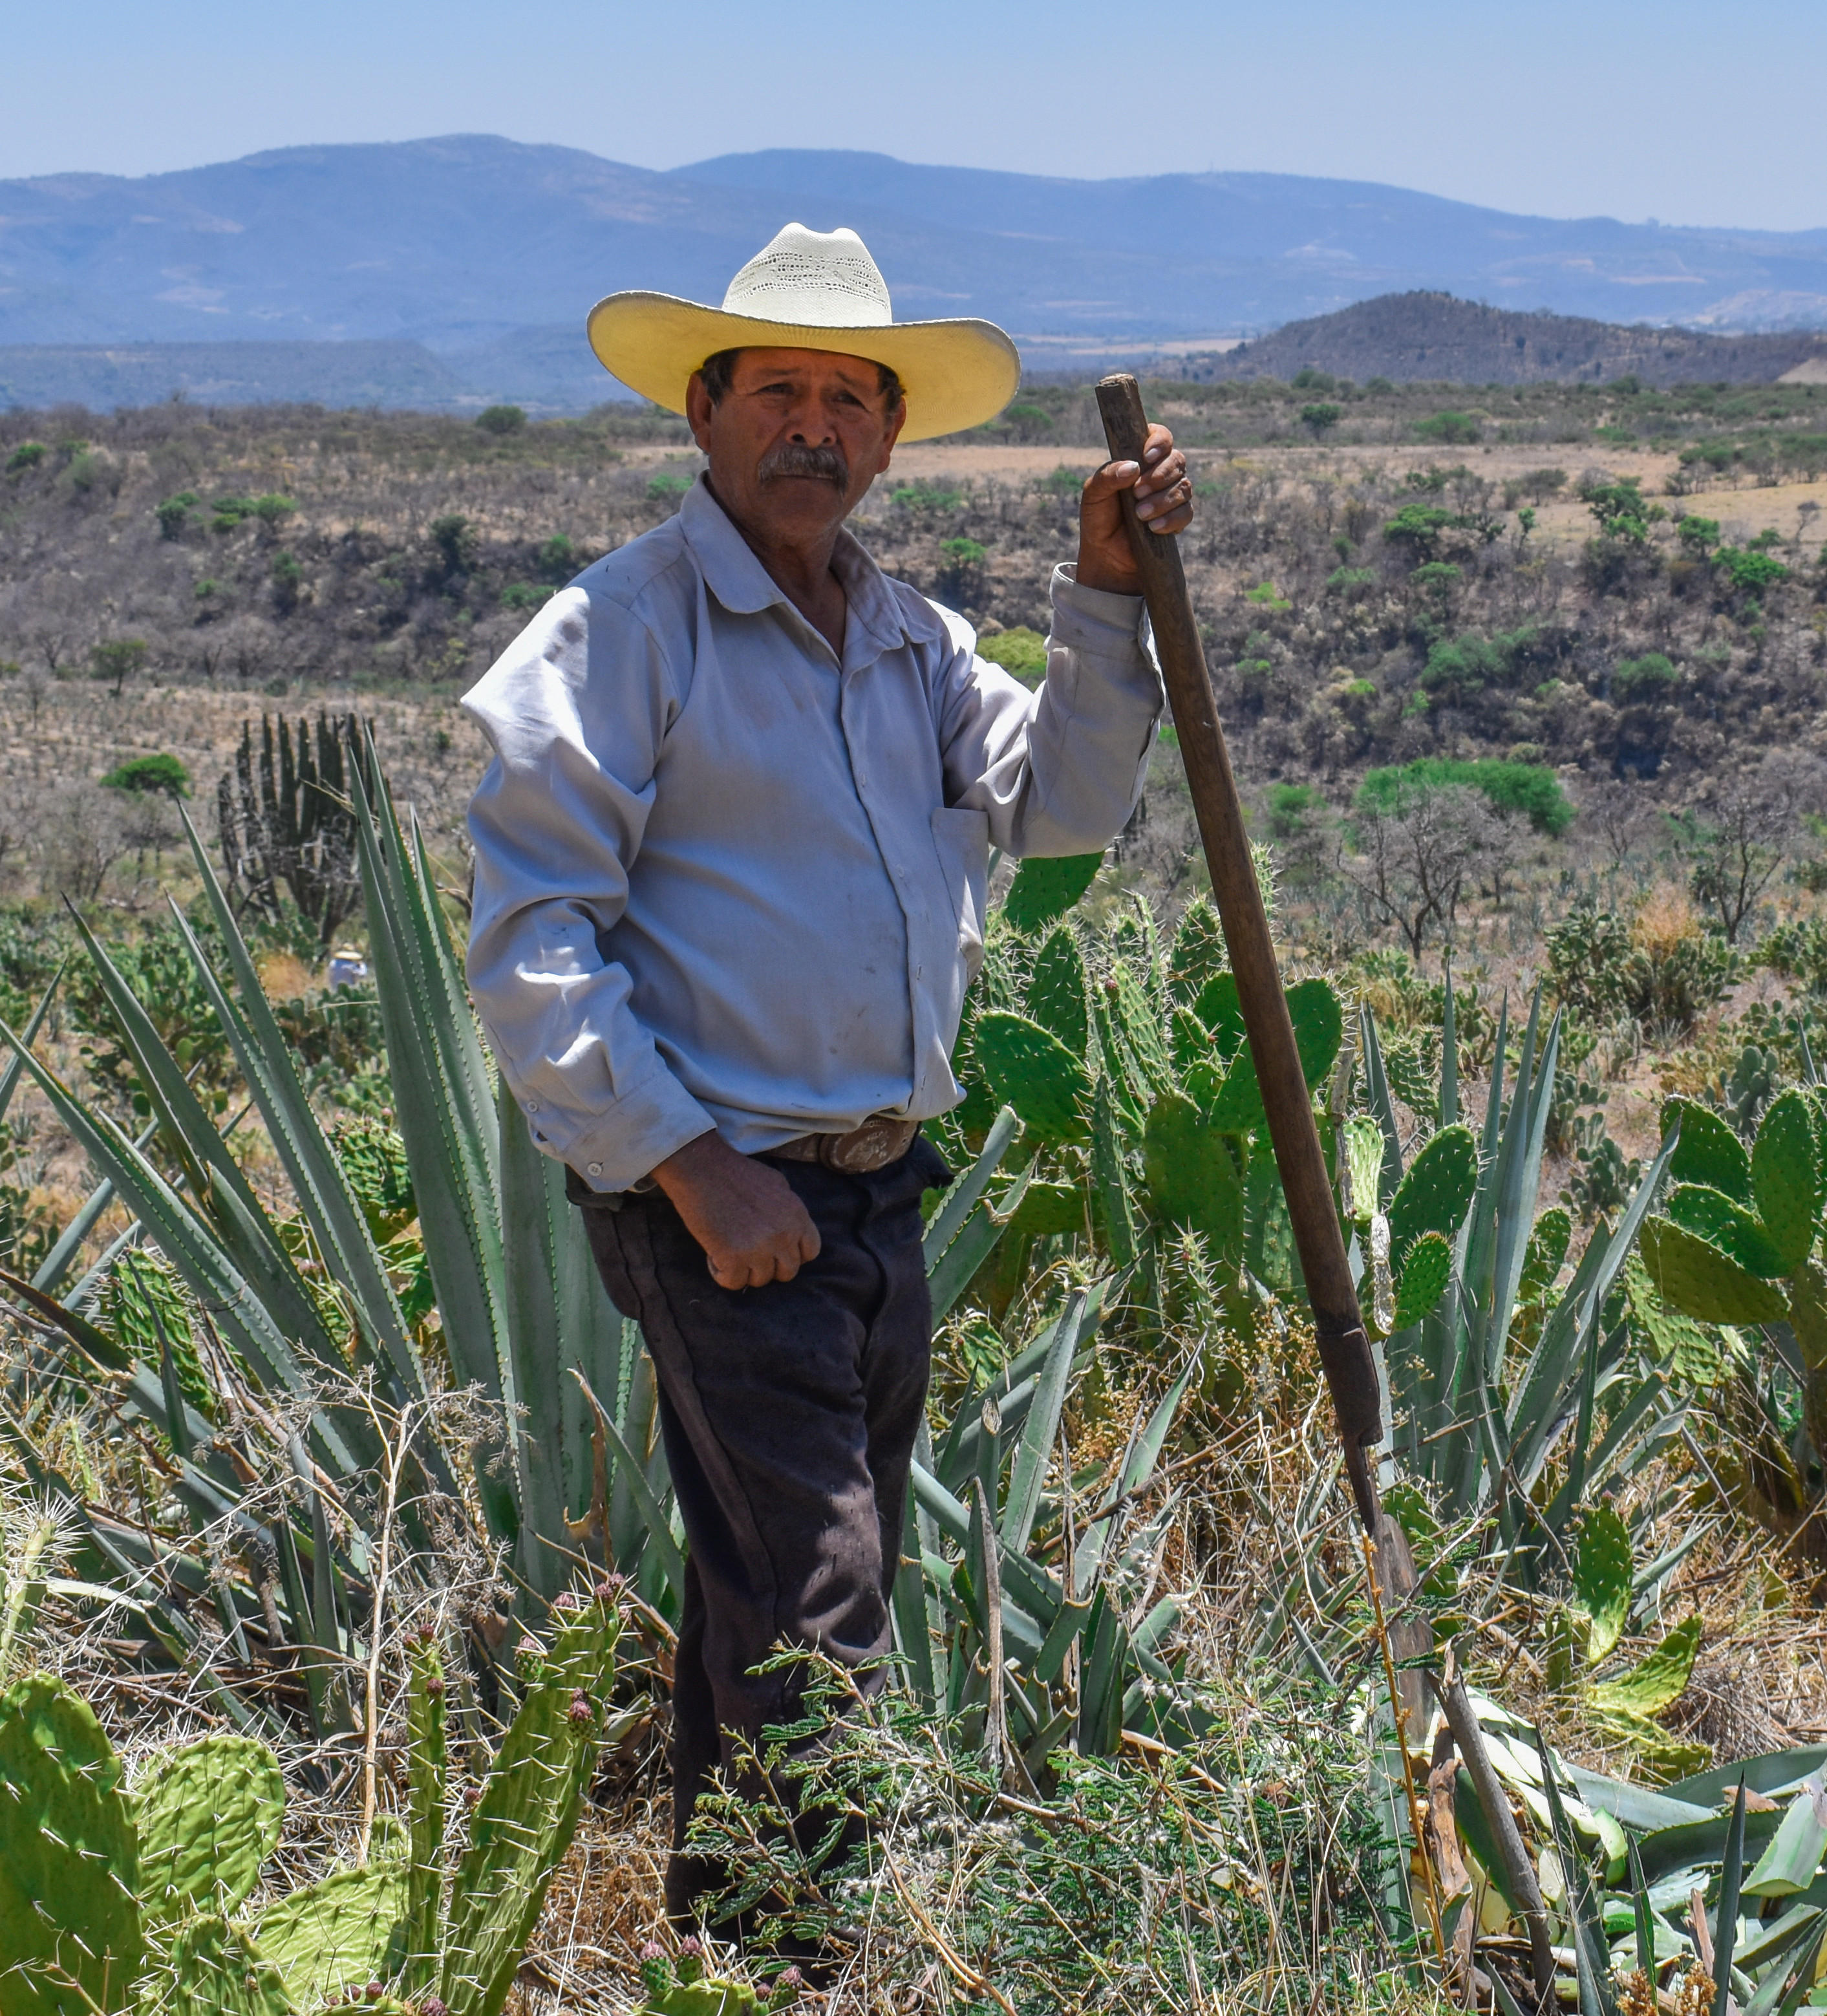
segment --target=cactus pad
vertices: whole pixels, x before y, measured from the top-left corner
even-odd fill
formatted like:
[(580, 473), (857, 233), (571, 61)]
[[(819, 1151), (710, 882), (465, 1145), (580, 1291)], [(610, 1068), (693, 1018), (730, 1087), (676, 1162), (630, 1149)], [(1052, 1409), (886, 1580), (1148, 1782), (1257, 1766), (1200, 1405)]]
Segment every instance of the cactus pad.
[(289, 1999), (301, 2008), (314, 2009), (349, 1987), (391, 1977), (401, 1964), (408, 1873), (404, 1863), (390, 1859), (338, 1872), (273, 1904), (260, 1919), (254, 1934), (260, 1949), (279, 1971)]
[(1168, 954), (1167, 983), (1171, 1000), (1179, 1006), (1189, 1006), (1210, 981), (1228, 967), (1228, 952), (1219, 920), (1210, 898), (1203, 896), (1187, 908), (1175, 931)]
[(1030, 858), (1022, 862), (1006, 897), (1003, 912), (1009, 924), (1026, 933), (1040, 931), (1069, 911), (1091, 886), (1104, 859), (1101, 853), (1053, 859)]
[(1710, 1186), (1681, 1183), (1671, 1190), (1663, 1208), (1669, 1219), (1716, 1247), (1748, 1273), (1765, 1279), (1775, 1278), (1787, 1271), (1781, 1251), (1757, 1216)]
[(409, 1670), (407, 1713), (410, 1782), (408, 1892), (405, 1969), (408, 1988), (414, 1991), (429, 1987), (434, 1979), (441, 1942), (441, 1917), (444, 1873), (444, 1815), (448, 1761), (447, 1715), (442, 1661), (435, 1640), (428, 1638), (413, 1649)]
[(1220, 1055), (1227, 1058), (1235, 1054), (1245, 1042), (1245, 1028), (1236, 981), (1232, 973), (1220, 972), (1205, 985), (1194, 1000), (1194, 1013), (1211, 1032)]
[(1243, 1187), (1235, 1161), (1220, 1128), (1201, 1115), (1191, 1100), (1176, 1093), (1159, 1100), (1149, 1113), (1143, 1144), (1147, 1187), (1158, 1219), (1204, 1234), (1216, 1258), (1235, 1258), (1241, 1251), (1243, 1231)]
[(164, 2007), (174, 2016), (293, 2016), (293, 2005), (279, 1969), (257, 1949), (243, 1930), (212, 1913), (189, 1921), (178, 1931), (165, 1967)]
[(1617, 1710), (1642, 1715), (1653, 1715), (1671, 1705), (1687, 1687), (1702, 1641), (1702, 1620), (1696, 1615), (1666, 1635), (1656, 1647), (1627, 1672), (1613, 1679), (1595, 1684), (1591, 1690), (1591, 1699), (1602, 1710)]
[[(1266, 1118), (1253, 1054), (1246, 1046), (1235, 1053), (1209, 1102), (1210, 1123), (1220, 1132), (1250, 1134), (1264, 1125)], [(1212, 1079), (1208, 1067), (1201, 1067), (1188, 1074), (1187, 1091), (1196, 1099), (1203, 1099)]]
[(977, 1018), (973, 1046), (976, 1064), (994, 1096), (1011, 1106), (1038, 1138), (1059, 1143), (1083, 1138), (1091, 1087), (1083, 1064), (1050, 1032), (1026, 1017), (1001, 1010), (989, 1010)]
[(1053, 1035), (1076, 1057), (1083, 1057), (1088, 1045), (1090, 1030), (1087, 974), (1082, 952), (1070, 926), (1062, 922), (1049, 934), (1038, 954), (1026, 988), (1025, 1005), (1029, 1017)]
[(149, 1773), (136, 1802), (140, 1847), (140, 1896), (149, 1924), (169, 1923), (200, 1910), (232, 1911), (252, 1893), (262, 1863), (277, 1845), (285, 1805), (285, 1786), (276, 1759), (265, 1744), (239, 1735), (214, 1735), (158, 1758)]
[(143, 1956), (136, 1839), (130, 1811), (120, 1789), (121, 1767), (92, 1710), (62, 1682), (35, 1674), (0, 1694), (0, 2008), (10, 2016), (78, 2016), (78, 2012), (125, 2008)]
[(1048, 1182), (1030, 1182), (1026, 1187), (1009, 1222), (1010, 1230), (1019, 1235), (1044, 1237), (1066, 1233), (1083, 1233), (1086, 1228), (1086, 1197), (1080, 1185)]
[(1394, 1328), (1397, 1330), (1409, 1328), (1422, 1321), (1438, 1304), (1451, 1276), (1452, 1248), (1446, 1237), (1438, 1231), (1428, 1231), (1422, 1234), (1411, 1244), (1402, 1265), (1396, 1296)]
[(1472, 1202), (1477, 1183), (1478, 1159), (1476, 1140), (1467, 1128), (1455, 1125), (1437, 1132), (1415, 1155), (1389, 1204), (1392, 1255), (1399, 1262), (1408, 1247), (1425, 1232), (1434, 1231), (1450, 1237), (1456, 1232)]
[(1343, 1010), (1338, 995), (1328, 981), (1317, 977), (1302, 981), (1286, 992), (1286, 999), (1307, 1085), (1311, 1090), (1325, 1081), (1337, 1058), (1343, 1037)]
[(1632, 1590), (1634, 1566), (1630, 1533), (1620, 1516), (1607, 1504), (1588, 1509), (1581, 1517), (1574, 1554), (1573, 1570), (1574, 1591), (1588, 1619), (1587, 1658), (1592, 1665), (1603, 1661), (1617, 1643), (1627, 1618)]
[(1639, 1245), (1645, 1270), (1660, 1298), (1667, 1305), (1702, 1322), (1742, 1325), (1782, 1320), (1789, 1310), (1785, 1296), (1767, 1281), (1750, 1274), (1718, 1248), (1696, 1234), (1665, 1219), (1651, 1217), (1643, 1225)]
[(1748, 1206), (1753, 1201), (1750, 1161), (1742, 1145), (1728, 1125), (1714, 1112), (1691, 1100), (1678, 1096), (1665, 1101), (1661, 1113), (1662, 1132), (1665, 1138), (1678, 1120), (1681, 1136), (1668, 1170), (1671, 1182), (1704, 1184)]
[(611, 1684), (619, 1618), (608, 1603), (593, 1600), (580, 1611), (564, 1612), (550, 1654), (527, 1690), (492, 1769), (472, 1820), (469, 1843), (455, 1872), (438, 1995), (452, 2016), (498, 2016), (555, 1870), (569, 1847), (602, 1733), (594, 1705)]
[(1807, 1257), (1819, 1230), (1823, 1183), (1813, 1109), (1804, 1093), (1793, 1089), (1779, 1095), (1762, 1117), (1751, 1157), (1752, 1181), (1758, 1215), (1781, 1257), (1784, 1273), (1791, 1270)]
[(1519, 1291), (1525, 1298), (1545, 1291), (1552, 1287), (1566, 1258), (1571, 1237), (1571, 1221), (1567, 1211), (1557, 1206), (1544, 1211), (1537, 1220), (1528, 1242), (1519, 1282)]
[(1345, 1121), (1343, 1132), (1346, 1172), (1349, 1178), (1351, 1216), (1365, 1224), (1380, 1208), (1381, 1174), (1385, 1152), (1385, 1139), (1377, 1121), (1360, 1114)]

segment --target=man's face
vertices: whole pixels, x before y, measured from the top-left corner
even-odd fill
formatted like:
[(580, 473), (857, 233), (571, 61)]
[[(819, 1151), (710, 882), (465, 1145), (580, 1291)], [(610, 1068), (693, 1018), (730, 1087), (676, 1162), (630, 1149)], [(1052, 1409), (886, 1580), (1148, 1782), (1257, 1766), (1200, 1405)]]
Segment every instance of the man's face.
[(766, 542), (793, 545), (818, 540), (841, 524), (888, 464), (905, 417), (905, 407), (888, 410), (875, 362), (847, 355), (811, 350), (746, 348), (735, 357), (730, 388), (715, 404), (696, 373), (688, 389), (688, 416), (700, 448), (709, 457), (710, 484), (720, 502), (744, 530)]

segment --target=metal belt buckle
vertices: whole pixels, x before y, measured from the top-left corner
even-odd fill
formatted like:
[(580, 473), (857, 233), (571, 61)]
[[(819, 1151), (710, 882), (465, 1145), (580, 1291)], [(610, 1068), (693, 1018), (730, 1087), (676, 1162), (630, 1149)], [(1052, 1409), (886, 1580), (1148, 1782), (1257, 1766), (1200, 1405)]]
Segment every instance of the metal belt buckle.
[(819, 1161), (837, 1172), (855, 1175), (874, 1172), (899, 1158), (910, 1146), (914, 1129), (912, 1123), (879, 1116), (871, 1118), (847, 1134), (822, 1136), (819, 1147)]

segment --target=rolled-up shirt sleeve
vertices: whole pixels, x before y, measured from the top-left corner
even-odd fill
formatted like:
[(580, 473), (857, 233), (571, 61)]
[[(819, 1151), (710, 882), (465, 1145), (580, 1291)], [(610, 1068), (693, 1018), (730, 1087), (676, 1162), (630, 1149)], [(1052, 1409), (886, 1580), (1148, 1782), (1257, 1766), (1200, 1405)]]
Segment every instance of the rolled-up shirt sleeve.
[(602, 947), (628, 905), (629, 880), (654, 797), (654, 770), (666, 729), (683, 700), (679, 680), (647, 625), (621, 605), (572, 588), (556, 596), (464, 701), (495, 751), (469, 812), (477, 865), (468, 974), (472, 994), (507, 1082), (541, 1147), (570, 1165), (596, 1190), (624, 1190), (715, 1122), (670, 1069), (631, 1006), (631, 977)]
[(1038, 693), (1030, 693), (1005, 671), (976, 655), (968, 629), (955, 638), (953, 661), (946, 669), (940, 724), (948, 802), (986, 813), (991, 844), (1015, 855), (1064, 856), (1101, 851), (1123, 829), (1142, 794), (1163, 699), (1159, 672), (1145, 639), (1142, 599), (1079, 585), (1073, 567), (1059, 566), (1052, 578), (1052, 618), (1045, 678)]

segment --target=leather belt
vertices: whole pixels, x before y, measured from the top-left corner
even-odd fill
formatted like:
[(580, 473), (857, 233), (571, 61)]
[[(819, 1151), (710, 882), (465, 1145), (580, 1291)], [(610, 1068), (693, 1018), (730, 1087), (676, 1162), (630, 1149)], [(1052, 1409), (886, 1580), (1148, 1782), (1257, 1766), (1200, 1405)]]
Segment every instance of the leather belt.
[(761, 1152), (765, 1156), (805, 1163), (817, 1163), (843, 1174), (859, 1175), (875, 1172), (899, 1159), (909, 1150), (919, 1131), (919, 1122), (876, 1114), (847, 1132), (808, 1133)]

